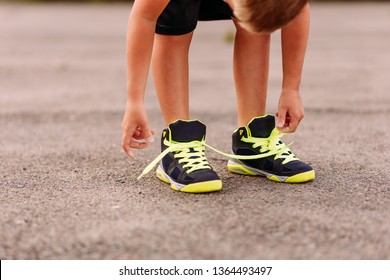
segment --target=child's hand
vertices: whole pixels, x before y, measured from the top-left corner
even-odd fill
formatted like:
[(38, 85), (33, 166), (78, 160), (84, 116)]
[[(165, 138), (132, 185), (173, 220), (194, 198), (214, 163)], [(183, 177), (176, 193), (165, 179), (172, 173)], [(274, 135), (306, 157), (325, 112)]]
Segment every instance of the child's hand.
[(145, 108), (143, 104), (134, 102), (128, 102), (123, 120), (122, 125), (123, 132), (121, 145), (128, 156), (134, 159), (135, 157), (131, 149), (133, 148), (138, 149), (142, 149), (148, 147), (149, 143), (155, 142), (153, 137), (154, 131), (149, 128), (147, 120), (147, 116)]
[(304, 110), (302, 102), (299, 91), (293, 90), (289, 90), (283, 89), (279, 101), (278, 112), (276, 113), (277, 119), (276, 127), (282, 132), (289, 133), (295, 132), (300, 122), (304, 116)]

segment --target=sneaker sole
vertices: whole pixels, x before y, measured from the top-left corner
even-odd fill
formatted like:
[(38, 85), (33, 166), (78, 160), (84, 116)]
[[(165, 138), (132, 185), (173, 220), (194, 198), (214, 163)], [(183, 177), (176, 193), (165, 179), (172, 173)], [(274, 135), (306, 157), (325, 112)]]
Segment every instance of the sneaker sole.
[(262, 176), (266, 177), (270, 180), (277, 182), (292, 183), (302, 183), (314, 180), (315, 178), (315, 171), (313, 170), (301, 173), (291, 176), (280, 176), (263, 171), (246, 165), (242, 163), (233, 160), (229, 160), (227, 166), (228, 170), (233, 173), (242, 175), (257, 176)]
[(213, 192), (218, 191), (222, 189), (222, 182), (223, 181), (219, 180), (208, 181), (185, 185), (177, 182), (176, 182), (166, 174), (161, 165), (159, 165), (156, 171), (156, 175), (161, 181), (165, 183), (170, 184), (171, 188), (176, 191), (191, 193), (202, 193)]

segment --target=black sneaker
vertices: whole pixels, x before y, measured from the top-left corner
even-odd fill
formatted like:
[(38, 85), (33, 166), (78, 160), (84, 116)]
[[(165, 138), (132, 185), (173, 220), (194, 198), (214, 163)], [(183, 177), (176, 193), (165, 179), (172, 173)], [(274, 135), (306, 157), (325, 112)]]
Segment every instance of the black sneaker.
[(161, 141), (162, 153), (167, 153), (162, 159), (159, 166), (156, 171), (157, 177), (162, 181), (170, 184), (173, 190), (184, 192), (197, 193), (211, 192), (221, 190), (222, 186), (222, 182), (216, 173), (209, 164), (205, 156), (205, 147), (203, 144), (205, 140), (206, 128), (204, 124), (197, 120), (189, 121), (179, 120), (170, 124), (168, 128), (163, 131)]
[(315, 179), (315, 173), (311, 166), (299, 160), (291, 151), (280, 139), (280, 134), (278, 130), (275, 126), (275, 117), (271, 115), (265, 115), (265, 116), (253, 118), (247, 126), (238, 128), (233, 134), (233, 153), (237, 155), (254, 155), (270, 153), (271, 155), (263, 158), (247, 160), (232, 159), (228, 161), (228, 170), (234, 173), (246, 175), (258, 175), (265, 176), (272, 181), (291, 183), (302, 183)]

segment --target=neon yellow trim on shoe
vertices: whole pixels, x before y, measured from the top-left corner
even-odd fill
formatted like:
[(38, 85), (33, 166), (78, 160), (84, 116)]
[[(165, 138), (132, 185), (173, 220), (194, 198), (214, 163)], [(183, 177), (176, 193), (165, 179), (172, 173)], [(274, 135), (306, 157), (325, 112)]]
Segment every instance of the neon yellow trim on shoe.
[(277, 175), (245, 165), (244, 163), (232, 160), (229, 160), (227, 166), (228, 170), (231, 172), (242, 175), (259, 176), (264, 176), (270, 180), (277, 182), (292, 183), (302, 183), (310, 181), (315, 179), (315, 171), (313, 170), (307, 171), (290, 176)]
[(309, 171), (295, 175), (290, 177), (285, 180), (286, 183), (302, 183), (310, 181), (315, 179), (315, 172), (316, 171), (312, 170), (310, 171)]
[(289, 177), (283, 181), (278, 177), (275, 175), (272, 176), (267, 179), (277, 182), (292, 183), (303, 183), (314, 180), (315, 178), (315, 172), (316, 171), (312, 170), (310, 171), (309, 171), (297, 174), (290, 177)]
[[(184, 187), (181, 189), (180, 190), (181, 192), (196, 193), (201, 193), (218, 191), (222, 189), (222, 181), (220, 180), (215, 180), (211, 181), (208, 181), (195, 183), (189, 184)], [(170, 187), (173, 189), (174, 189), (172, 186)]]
[(231, 164), (229, 160), (228, 165), (228, 167), (227, 165), (229, 171), (238, 174), (243, 175), (247, 175), (254, 176), (258, 175), (258, 174), (249, 170), (249, 169), (242, 165), (235, 164)]
[(160, 165), (159, 167), (156, 171), (156, 174), (158, 178), (159, 179), (165, 183), (170, 184), (171, 188), (176, 191), (191, 193), (202, 193), (220, 191), (222, 188), (222, 181), (220, 180), (205, 181), (203, 182), (194, 183), (186, 185), (182, 185), (176, 182), (172, 179), (167, 176), (161, 167)]

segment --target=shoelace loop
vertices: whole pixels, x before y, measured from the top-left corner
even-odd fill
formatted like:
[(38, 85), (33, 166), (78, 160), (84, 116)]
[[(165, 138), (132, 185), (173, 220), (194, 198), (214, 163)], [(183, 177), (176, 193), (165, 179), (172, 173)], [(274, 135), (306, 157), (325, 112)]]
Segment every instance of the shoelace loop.
[(267, 138), (243, 137), (242, 137), (241, 141), (253, 144), (251, 147), (256, 148), (260, 147), (260, 153), (264, 153), (271, 152), (275, 154), (274, 158), (275, 160), (280, 158), (285, 160), (283, 160), (282, 164), (285, 164), (291, 161), (298, 160), (298, 158), (293, 154), (289, 148), (293, 143), (286, 145), (279, 139), (286, 134), (285, 133), (281, 133), (275, 128), (271, 133), (269, 137)]

